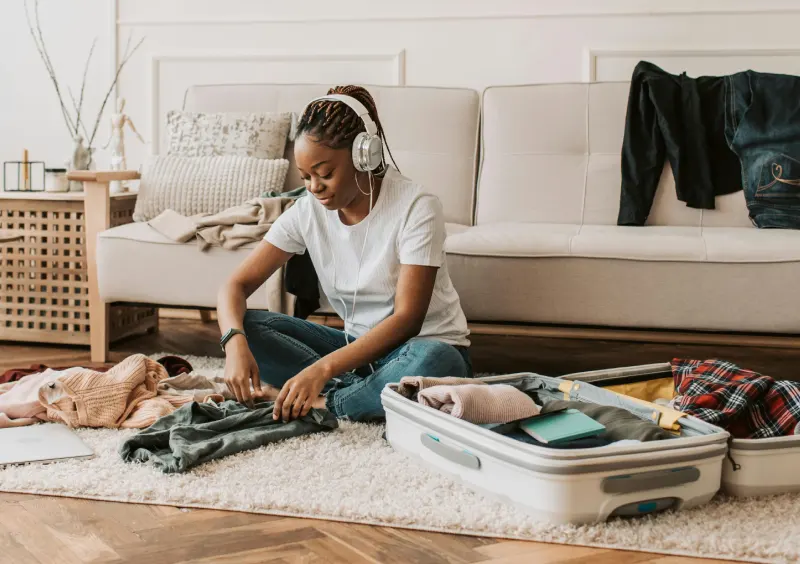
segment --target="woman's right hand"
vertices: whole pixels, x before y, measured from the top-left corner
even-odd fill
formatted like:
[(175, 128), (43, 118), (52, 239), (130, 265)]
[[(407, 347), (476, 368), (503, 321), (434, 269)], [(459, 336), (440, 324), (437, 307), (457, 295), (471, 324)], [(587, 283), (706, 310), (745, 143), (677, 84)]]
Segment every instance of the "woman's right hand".
[(251, 389), (251, 383), (257, 396), (261, 393), (261, 382), (257, 363), (244, 338), (237, 335), (226, 344), (226, 357), (224, 377), (226, 385), (239, 402), (252, 407), (254, 393)]

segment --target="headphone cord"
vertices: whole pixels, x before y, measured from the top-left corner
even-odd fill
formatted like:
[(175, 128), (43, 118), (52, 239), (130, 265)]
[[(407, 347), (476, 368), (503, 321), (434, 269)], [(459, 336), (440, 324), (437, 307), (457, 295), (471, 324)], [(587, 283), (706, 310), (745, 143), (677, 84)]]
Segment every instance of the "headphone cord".
[[(370, 188), (368, 193), (361, 190), (356, 173), (355, 179), (358, 189), (365, 195), (369, 195), (370, 199), (369, 210), (366, 229), (358, 264), (352, 306), (349, 324), (353, 325), (356, 309), (358, 291), (360, 279), (360, 273), (372, 219), (372, 214), (374, 199), (374, 182), (372, 173), (368, 171)], [(347, 311), (347, 307), (343, 298), (338, 296), (339, 301), (341, 302), (344, 310), (344, 329), (346, 345), (350, 345), (350, 336), (348, 330)], [(333, 244), (331, 250), (334, 266), (334, 275), (333, 288), (336, 293), (337, 270), (336, 267), (336, 258)], [(327, 210), (326, 212), (326, 225), (330, 234)], [(369, 365), (373, 375), (375, 371), (371, 362)]]

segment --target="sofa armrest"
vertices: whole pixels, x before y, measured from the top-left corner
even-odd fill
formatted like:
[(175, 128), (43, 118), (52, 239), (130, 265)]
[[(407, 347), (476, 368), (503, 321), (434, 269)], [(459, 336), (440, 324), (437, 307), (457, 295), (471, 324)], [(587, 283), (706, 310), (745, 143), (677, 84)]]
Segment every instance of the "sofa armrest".
[(93, 362), (105, 362), (108, 356), (108, 330), (109, 308), (100, 298), (98, 282), (97, 257), (97, 240), (99, 233), (111, 227), (111, 203), (109, 183), (113, 181), (134, 180), (141, 178), (137, 171), (72, 171), (67, 174), (68, 180), (84, 182), (84, 236), (88, 281), (91, 357)]

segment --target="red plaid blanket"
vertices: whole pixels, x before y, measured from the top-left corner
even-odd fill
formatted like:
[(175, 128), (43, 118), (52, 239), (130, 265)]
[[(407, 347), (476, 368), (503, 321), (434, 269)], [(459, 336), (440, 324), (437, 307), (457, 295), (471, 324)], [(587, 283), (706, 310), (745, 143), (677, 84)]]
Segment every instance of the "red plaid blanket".
[(737, 438), (760, 438), (793, 435), (800, 421), (800, 382), (780, 381), (720, 360), (699, 361), (695, 360), (672, 359), (672, 370), (677, 396), (673, 401), (674, 408), (725, 429)]

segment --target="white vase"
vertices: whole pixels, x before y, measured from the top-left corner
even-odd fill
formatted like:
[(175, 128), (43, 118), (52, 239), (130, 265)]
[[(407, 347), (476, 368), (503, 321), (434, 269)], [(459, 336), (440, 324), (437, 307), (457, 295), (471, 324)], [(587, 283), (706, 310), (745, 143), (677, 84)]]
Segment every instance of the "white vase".
[[(87, 170), (91, 170), (93, 163), (92, 155), (93, 151), (91, 148), (86, 148), (82, 136), (76, 135), (73, 139), (74, 143), (72, 153), (67, 166), (68, 170), (72, 171)], [(74, 192), (79, 192), (83, 191), (83, 183), (76, 181), (70, 181), (69, 191)]]

